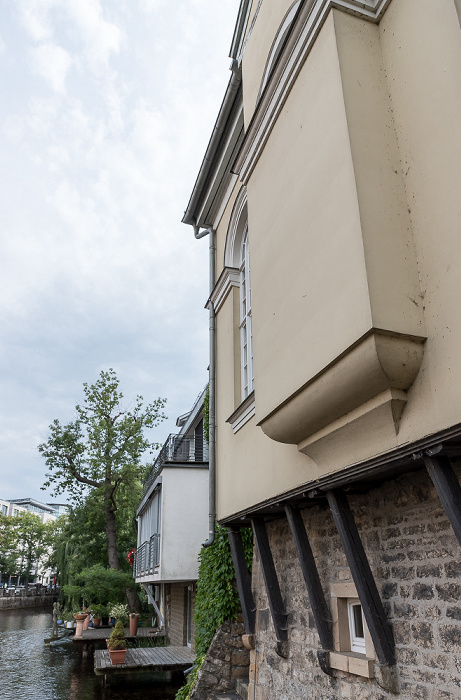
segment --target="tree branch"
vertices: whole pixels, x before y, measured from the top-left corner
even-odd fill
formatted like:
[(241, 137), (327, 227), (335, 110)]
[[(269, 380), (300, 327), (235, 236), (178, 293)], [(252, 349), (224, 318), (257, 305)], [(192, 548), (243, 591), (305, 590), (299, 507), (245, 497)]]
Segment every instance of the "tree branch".
[(66, 458), (69, 466), (69, 470), (71, 474), (75, 479), (81, 483), (98, 488), (104, 485), (104, 482), (100, 482), (86, 478), (78, 472), (72, 459), (68, 453), (64, 453)]

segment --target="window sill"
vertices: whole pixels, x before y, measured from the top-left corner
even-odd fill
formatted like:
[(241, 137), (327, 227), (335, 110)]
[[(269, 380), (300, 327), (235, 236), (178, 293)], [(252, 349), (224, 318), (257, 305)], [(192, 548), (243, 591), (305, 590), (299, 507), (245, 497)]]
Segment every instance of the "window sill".
[(362, 654), (351, 652), (336, 652), (330, 652), (330, 667), (333, 669), (339, 670), (368, 678), (374, 678), (374, 673), (373, 669), (374, 665), (374, 660), (366, 657)]
[(249, 395), (230, 416), (226, 421), (226, 422), (231, 424), (234, 434), (238, 432), (255, 414), (255, 395), (253, 390)]

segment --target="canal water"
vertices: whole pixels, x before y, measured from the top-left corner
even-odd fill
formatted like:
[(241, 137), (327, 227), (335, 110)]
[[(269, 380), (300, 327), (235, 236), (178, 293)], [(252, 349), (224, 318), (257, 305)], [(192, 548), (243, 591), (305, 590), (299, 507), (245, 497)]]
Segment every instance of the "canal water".
[(159, 700), (172, 700), (175, 696), (178, 687), (158, 677), (140, 675), (132, 679), (112, 680), (110, 688), (102, 688), (102, 678), (94, 674), (92, 658), (82, 658), (80, 646), (69, 639), (45, 646), (44, 639), (50, 637), (52, 620), (51, 610), (0, 610), (0, 700), (7, 700), (70, 700)]

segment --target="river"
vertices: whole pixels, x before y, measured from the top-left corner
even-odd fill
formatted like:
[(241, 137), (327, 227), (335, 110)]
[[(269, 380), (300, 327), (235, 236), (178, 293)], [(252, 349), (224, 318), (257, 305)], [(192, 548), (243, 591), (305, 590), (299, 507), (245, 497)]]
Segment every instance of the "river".
[(162, 679), (151, 676), (139, 676), (134, 680), (112, 680), (110, 688), (102, 688), (102, 678), (94, 675), (92, 658), (82, 658), (80, 647), (69, 639), (53, 643), (48, 646), (44, 645), (44, 639), (50, 637), (52, 619), (51, 610), (0, 610), (0, 700), (147, 700), (173, 700), (178, 686), (169, 685)]

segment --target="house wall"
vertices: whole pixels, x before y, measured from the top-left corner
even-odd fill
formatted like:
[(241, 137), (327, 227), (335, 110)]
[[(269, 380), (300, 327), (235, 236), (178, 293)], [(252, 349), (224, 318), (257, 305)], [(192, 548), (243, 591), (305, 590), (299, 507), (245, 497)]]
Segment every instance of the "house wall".
[[(428, 475), (421, 471), (385, 483), (364, 494), (350, 496), (349, 500), (396, 642), (399, 697), (405, 700), (453, 700), (461, 696), (461, 606), (459, 546)], [(253, 588), (257, 611), (256, 651), (252, 653), (251, 679), (256, 678), (256, 688), (250, 687), (249, 697), (259, 700), (289, 700), (308, 697), (320, 700), (392, 700), (396, 695), (380, 687), (376, 680), (334, 670), (334, 677), (325, 675), (319, 668), (316, 652), (320, 645), (306, 589), (287, 522), (284, 518), (267, 524), (269, 539), (288, 616), (288, 659), (283, 659), (275, 653), (276, 641), (258, 557), (253, 561)], [(301, 511), (319, 571), (326, 599), (330, 602), (330, 586), (334, 583), (351, 581), (351, 576), (328, 506), (317, 505)]]
[(208, 537), (208, 469), (189, 467), (185, 468), (175, 467), (165, 467), (163, 471), (162, 496), (161, 545), (160, 565), (158, 575), (158, 581), (175, 581), (196, 580), (198, 576), (198, 555), (202, 544)]
[[(186, 644), (186, 599), (188, 584), (182, 583), (173, 583), (167, 585), (166, 595), (167, 611), (167, 632), (170, 645), (177, 646), (182, 646)], [(195, 648), (195, 623), (192, 619), (192, 652)], [(196, 593), (194, 587), (192, 594), (192, 605), (194, 608)]]
[[(461, 31), (453, 1), (392, 0), (379, 25), (336, 9), (329, 12), (247, 180), (253, 324), (256, 415), (235, 436), (227, 420), (239, 403), (238, 288), (231, 289), (217, 315), (217, 512), (220, 519), (327, 474), (391, 450), (461, 422), (457, 389), (461, 384), (461, 364), (457, 360), (461, 336), (461, 319), (456, 302), (461, 286), (459, 223), (461, 213), (457, 187), (461, 174), (461, 135), (458, 125), (461, 102)], [(253, 116), (257, 90), (276, 31), (290, 4), (266, 0), (261, 6), (243, 57), (245, 123)], [(217, 230), (217, 276), (221, 273), (230, 212), (238, 190), (237, 185)]]

